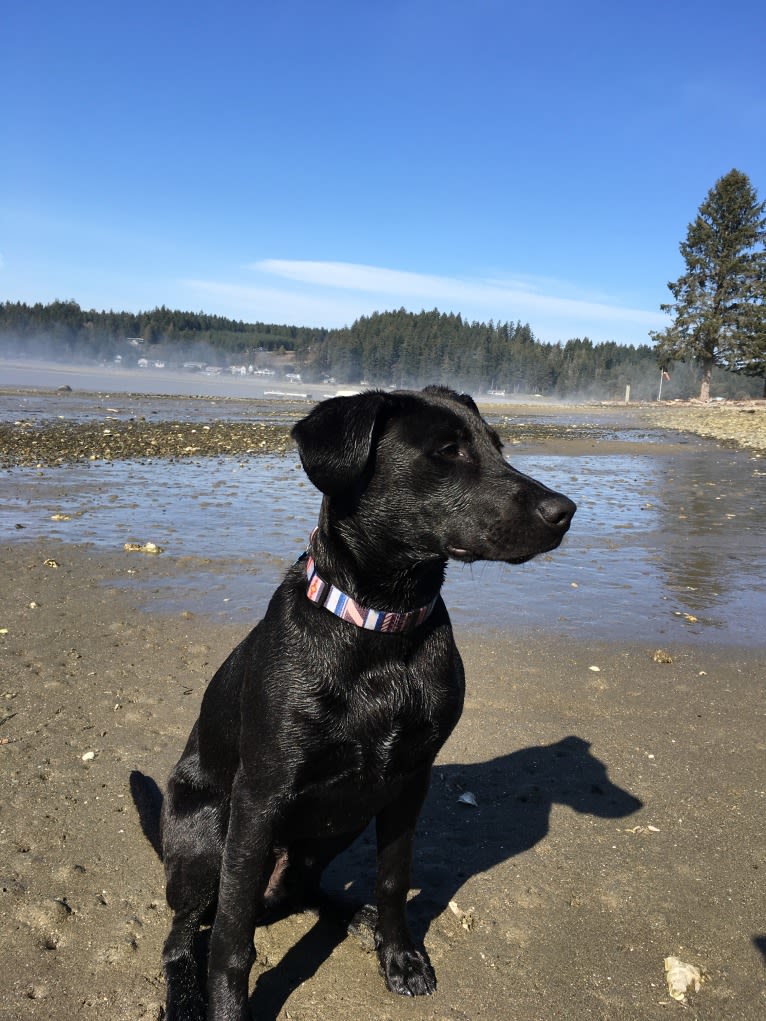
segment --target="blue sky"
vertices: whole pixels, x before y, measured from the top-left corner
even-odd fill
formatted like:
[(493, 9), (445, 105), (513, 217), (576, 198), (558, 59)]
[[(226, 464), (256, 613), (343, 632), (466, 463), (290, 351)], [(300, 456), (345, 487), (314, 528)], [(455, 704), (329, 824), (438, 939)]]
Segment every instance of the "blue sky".
[(761, 199), (766, 197), (766, 75), (762, 72), (766, 11), (762, 1), (601, 3), (422, 0), (232, 2), (28, 3), (5, 6), (0, 28), (0, 300), (44, 301), (72, 298), (85, 307), (144, 310), (162, 304), (256, 321), (337, 327), (373, 310), (439, 308), (475, 320), (522, 320), (547, 342), (578, 336), (640, 344), (665, 321), (658, 306), (670, 298), (666, 284), (684, 270), (678, 246), (711, 185), (734, 166), (748, 174)]

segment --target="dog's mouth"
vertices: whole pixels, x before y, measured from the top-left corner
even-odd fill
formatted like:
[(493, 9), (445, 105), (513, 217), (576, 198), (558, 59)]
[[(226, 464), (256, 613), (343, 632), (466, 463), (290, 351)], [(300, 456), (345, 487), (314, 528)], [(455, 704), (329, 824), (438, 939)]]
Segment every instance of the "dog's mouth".
[(478, 553), (462, 548), (447, 546), (447, 552), (450, 558), (460, 562), (468, 564), (483, 560), (496, 560), (512, 564), (521, 564), (533, 558), (538, 553), (533, 553), (517, 557), (505, 556), (490, 556), (485, 553)]
[(556, 540), (533, 551), (516, 555), (504, 555), (499, 553), (475, 552), (464, 548), (447, 545), (446, 550), (450, 558), (467, 564), (482, 560), (500, 561), (512, 565), (520, 565), (528, 562), (537, 556), (555, 550), (560, 544), (563, 536), (559, 536)]

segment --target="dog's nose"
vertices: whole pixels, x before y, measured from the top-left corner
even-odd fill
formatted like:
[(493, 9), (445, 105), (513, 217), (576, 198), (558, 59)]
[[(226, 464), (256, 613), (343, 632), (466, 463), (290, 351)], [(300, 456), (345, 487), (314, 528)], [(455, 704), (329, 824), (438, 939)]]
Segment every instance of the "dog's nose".
[(568, 528), (576, 511), (576, 504), (566, 497), (560, 494), (552, 494), (540, 502), (537, 508), (538, 512), (545, 522), (552, 528), (564, 531)]

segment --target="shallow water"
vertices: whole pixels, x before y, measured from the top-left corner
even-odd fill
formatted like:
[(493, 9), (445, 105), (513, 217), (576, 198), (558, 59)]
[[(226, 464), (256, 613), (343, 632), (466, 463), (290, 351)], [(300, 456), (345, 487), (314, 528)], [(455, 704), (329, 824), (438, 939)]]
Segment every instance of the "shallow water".
[[(444, 596), (456, 625), (481, 630), (536, 629), (597, 639), (634, 638), (667, 646), (674, 642), (707, 640), (762, 646), (766, 606), (766, 463), (746, 453), (723, 449), (701, 440), (685, 445), (639, 444), (635, 453), (599, 453), (610, 446), (595, 443), (593, 452), (574, 456), (512, 449), (513, 465), (572, 497), (579, 504), (573, 527), (560, 550), (520, 567), (492, 564), (450, 565)], [(126, 553), (126, 573), (121, 584), (143, 589), (147, 608), (161, 613), (188, 610), (248, 624), (258, 619), (286, 567), (300, 553), (317, 518), (320, 497), (304, 476), (295, 458), (257, 457), (177, 463), (101, 463), (40, 470), (15, 468), (5, 473), (0, 494), (0, 528), (5, 536), (54, 538), (120, 551), (125, 541), (153, 542), (165, 548), (161, 558)], [(70, 521), (51, 521), (53, 514), (68, 514)]]

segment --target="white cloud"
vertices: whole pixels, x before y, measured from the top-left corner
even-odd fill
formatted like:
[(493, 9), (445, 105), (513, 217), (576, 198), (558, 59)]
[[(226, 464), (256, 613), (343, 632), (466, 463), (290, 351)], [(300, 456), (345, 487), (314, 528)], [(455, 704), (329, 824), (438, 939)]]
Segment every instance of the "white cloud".
[(197, 279), (188, 279), (180, 282), (186, 292), (190, 292), (197, 298), (204, 299), (205, 309), (219, 314), (260, 322), (333, 328), (351, 324), (357, 318), (372, 311), (363, 296), (352, 297), (309, 293), (303, 293), (285, 288), (255, 286)]
[[(416, 273), (354, 263), (265, 259), (251, 265), (252, 269), (298, 282), (325, 287), (385, 295), (399, 295), (453, 303), (453, 311), (459, 311), (459, 303), (497, 305), (505, 308), (514, 303), (549, 314), (581, 318), (585, 316), (599, 320), (619, 318), (633, 322), (656, 326), (658, 314), (600, 301), (541, 292), (534, 277), (511, 278), (505, 281), (496, 279), (476, 280)], [(548, 280), (542, 283), (550, 285), (557, 282)], [(499, 314), (487, 318), (503, 318)]]
[(267, 259), (252, 264), (251, 269), (296, 281), (334, 288), (371, 293), (416, 296), (427, 294), (434, 297), (450, 297), (454, 292), (453, 281), (447, 278), (352, 263), (312, 261)]
[(329, 261), (262, 259), (245, 267), (252, 282), (232, 283), (198, 280), (185, 281), (185, 286), (210, 300), (217, 298), (234, 314), (257, 320), (332, 327), (350, 324), (361, 315), (402, 307), (415, 311), (437, 307), (443, 312), (460, 313), (466, 320), (489, 321), (518, 320), (529, 322), (538, 338), (552, 341), (587, 335), (596, 341), (611, 339), (634, 343), (647, 343), (649, 329), (664, 326), (662, 314), (628, 306), (601, 294), (586, 293), (571, 283), (526, 275), (502, 277), (470, 278), (432, 275), (361, 264)]

